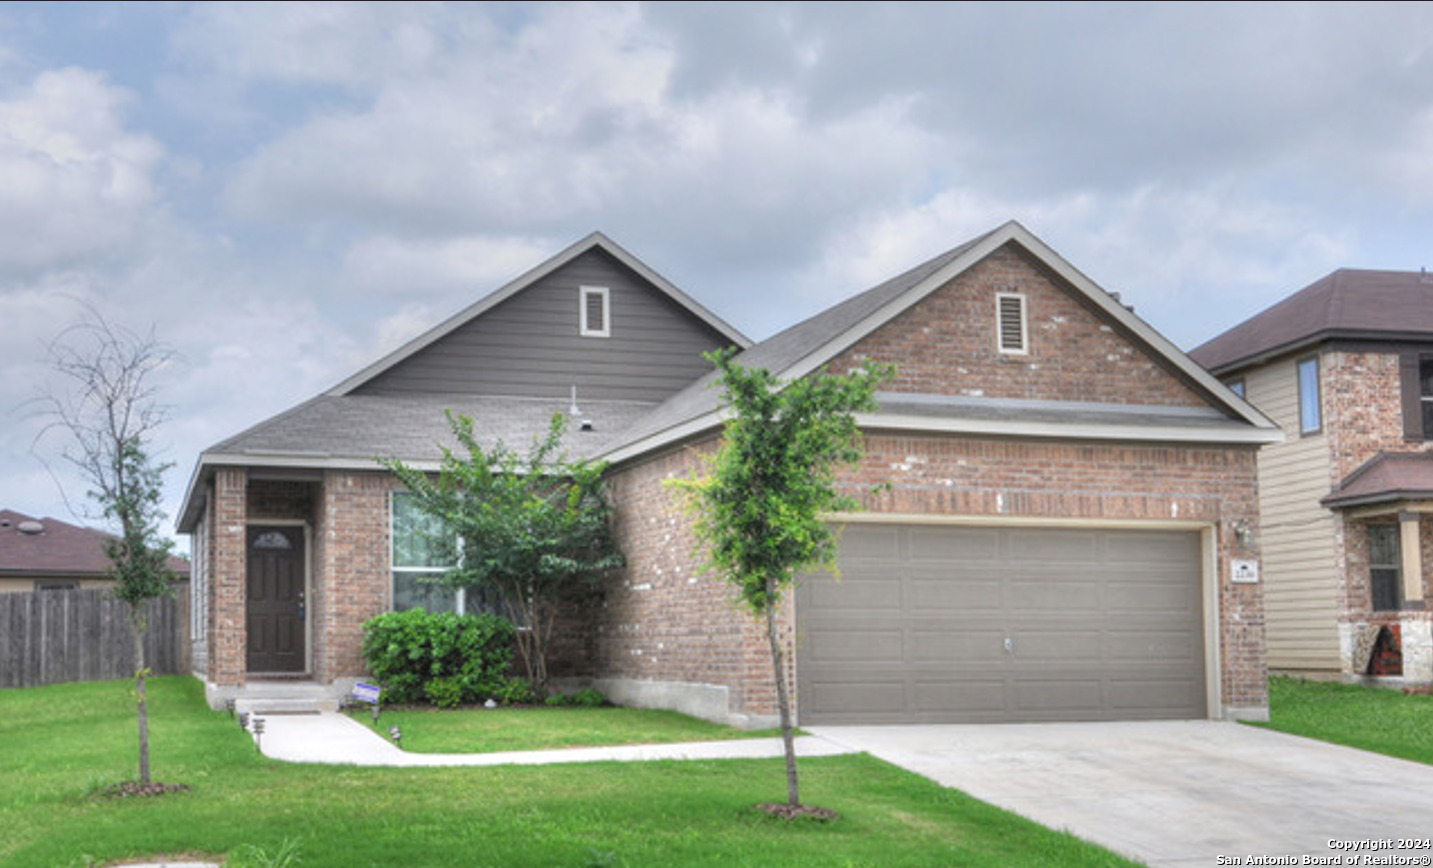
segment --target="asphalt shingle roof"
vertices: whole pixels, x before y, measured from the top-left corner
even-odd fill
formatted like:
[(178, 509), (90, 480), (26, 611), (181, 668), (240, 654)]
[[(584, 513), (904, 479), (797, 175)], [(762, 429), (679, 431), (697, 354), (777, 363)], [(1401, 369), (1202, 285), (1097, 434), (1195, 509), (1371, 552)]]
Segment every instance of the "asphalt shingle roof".
[(1330, 337), (1428, 337), (1433, 334), (1433, 276), (1420, 272), (1409, 272), (1339, 269), (1189, 352), (1191, 358), (1216, 374), (1233, 370), (1247, 363)]
[[(7, 509), (0, 511), (0, 575), (90, 575), (101, 578), (110, 565), (103, 548), (113, 537), (105, 532), (71, 524), (48, 517), (39, 519)], [(183, 576), (189, 575), (189, 564), (181, 558), (170, 558), (170, 567)], [(31, 532), (37, 524), (39, 532)]]

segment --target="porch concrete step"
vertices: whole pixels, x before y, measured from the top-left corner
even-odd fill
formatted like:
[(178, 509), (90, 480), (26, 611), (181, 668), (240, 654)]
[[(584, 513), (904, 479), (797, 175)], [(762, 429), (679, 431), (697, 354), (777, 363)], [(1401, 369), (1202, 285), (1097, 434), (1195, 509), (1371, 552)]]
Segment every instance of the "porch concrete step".
[(337, 700), (329, 696), (315, 697), (246, 697), (236, 699), (234, 705), (236, 713), (265, 714), (292, 714), (330, 712), (338, 710), (339, 704)]

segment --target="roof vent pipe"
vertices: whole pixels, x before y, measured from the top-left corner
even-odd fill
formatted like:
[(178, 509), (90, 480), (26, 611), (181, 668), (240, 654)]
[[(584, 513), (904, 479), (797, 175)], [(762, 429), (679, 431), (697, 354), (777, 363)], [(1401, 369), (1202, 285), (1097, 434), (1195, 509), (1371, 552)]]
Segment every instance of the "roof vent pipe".
[(23, 521), (17, 525), (17, 529), (23, 534), (28, 535), (38, 535), (44, 532), (44, 527), (39, 521)]

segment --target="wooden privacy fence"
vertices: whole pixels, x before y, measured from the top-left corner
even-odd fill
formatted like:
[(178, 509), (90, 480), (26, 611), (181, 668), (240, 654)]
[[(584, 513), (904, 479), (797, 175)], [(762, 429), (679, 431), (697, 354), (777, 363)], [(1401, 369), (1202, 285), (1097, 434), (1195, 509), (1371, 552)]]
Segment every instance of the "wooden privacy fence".
[[(0, 688), (40, 686), (59, 683), (133, 678), (133, 644), (127, 604), (113, 597), (108, 589), (76, 589), (0, 594)], [(188, 585), (178, 585), (174, 596), (148, 601), (149, 624), (146, 639), (146, 661), (154, 674), (187, 674), (189, 670)]]

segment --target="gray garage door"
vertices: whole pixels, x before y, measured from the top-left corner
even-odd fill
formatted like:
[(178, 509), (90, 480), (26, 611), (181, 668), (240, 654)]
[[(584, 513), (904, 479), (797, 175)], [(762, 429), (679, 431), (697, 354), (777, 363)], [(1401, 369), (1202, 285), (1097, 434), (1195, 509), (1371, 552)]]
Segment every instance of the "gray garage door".
[(840, 581), (824, 573), (807, 577), (797, 594), (799, 722), (803, 723), (955, 723), (1200, 718), (1206, 716), (1200, 538), (1198, 533), (1034, 528), (935, 527), (851, 524), (840, 537)]

